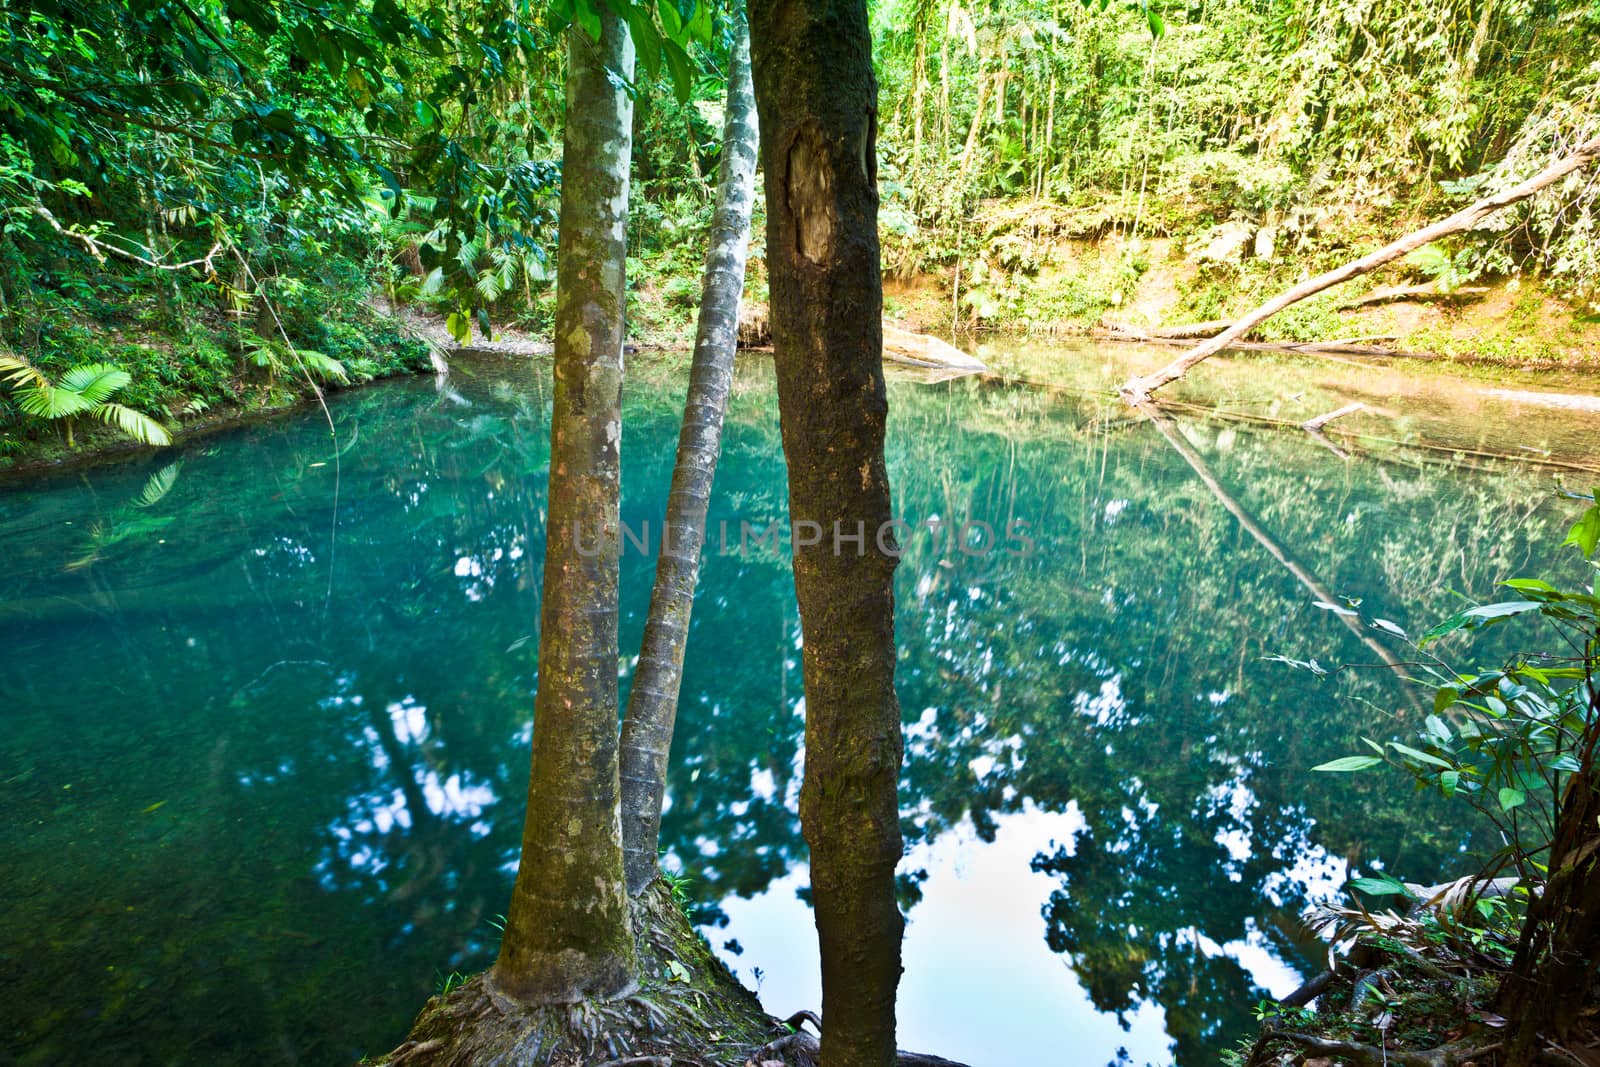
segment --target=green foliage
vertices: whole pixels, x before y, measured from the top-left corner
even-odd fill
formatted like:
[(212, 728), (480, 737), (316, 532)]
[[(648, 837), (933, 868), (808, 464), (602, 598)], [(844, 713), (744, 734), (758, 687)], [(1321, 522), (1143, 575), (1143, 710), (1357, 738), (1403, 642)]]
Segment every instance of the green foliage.
[[(1594, 558), (1600, 543), (1600, 505), (1590, 501), (1562, 544), (1577, 546), (1590, 576), (1584, 586), (1563, 588), (1543, 578), (1517, 578), (1503, 583), (1517, 598), (1463, 609), (1411, 640), (1394, 623), (1374, 619), (1373, 627), (1407, 640), (1432, 679), (1433, 703), (1414, 742), (1362, 740), (1371, 753), (1345, 757), (1312, 768), (1322, 772), (1359, 772), (1388, 763), (1409, 772), (1419, 787), (1467, 802), (1493, 824), (1506, 846), (1490, 860), (1486, 878), (1511, 865), (1526, 884), (1544, 880), (1543, 859), (1556, 835), (1566, 793), (1575, 776), (1590, 774), (1600, 731), (1600, 702), (1595, 679), (1600, 667), (1600, 562)], [(1561, 637), (1566, 648), (1521, 653), (1501, 667), (1460, 672), (1427, 655), (1430, 648), (1454, 636), (1514, 622), (1542, 620), (1546, 635)]]
[(165, 428), (147, 415), (111, 399), (130, 383), (131, 377), (120, 368), (108, 363), (83, 363), (72, 367), (54, 382), (40, 370), (20, 357), (0, 351), (0, 375), (9, 383), (14, 399), (23, 413), (41, 419), (63, 421), (69, 447), (74, 444), (73, 418), (82, 416), (100, 420), (144, 445), (166, 446), (171, 440)]
[[(883, 89), (886, 249), (898, 270), (946, 266), (963, 230), (992, 208), (992, 199), (1073, 205), (1081, 219), (1069, 235), (1093, 240), (1106, 233), (1183, 236), (1232, 219), (1270, 227), (1293, 239), (1293, 252), (1346, 251), (1333, 222), (1357, 211), (1404, 230), (1412, 218), (1444, 211), (1523, 179), (1600, 127), (1600, 9), (1585, 0), (1535, 5), (1463, 0), (1433, 7), (1362, 0), (1261, 4), (1232, 0), (1185, 8), (1163, 4), (1155, 21), (1148, 7), (1011, 0), (985, 5), (896, 0), (876, 10)], [(1574, 178), (1453, 245), (1436, 269), (1446, 289), (1477, 276), (1538, 271), (1577, 305), (1598, 305), (1600, 187)]]

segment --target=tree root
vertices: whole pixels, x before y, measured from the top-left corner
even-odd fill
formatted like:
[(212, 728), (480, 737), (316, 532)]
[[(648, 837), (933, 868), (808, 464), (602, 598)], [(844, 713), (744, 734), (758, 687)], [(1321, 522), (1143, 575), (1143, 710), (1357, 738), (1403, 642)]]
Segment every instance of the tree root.
[(737, 1067), (771, 1035), (773, 1021), (762, 1010), (754, 995), (738, 984), (673, 903), (669, 892), (660, 882), (636, 898), (635, 931), (639, 953), (641, 987), (615, 999), (548, 1005), (526, 1005), (497, 988), (492, 973), (479, 974), (446, 994), (429, 999), (405, 1041), (379, 1061), (402, 1067), (483, 1067), (514, 1064), (523, 1067)]
[(1377, 1046), (1327, 1039), (1304, 1033), (1273, 1029), (1263, 1033), (1247, 1063), (1247, 1067), (1263, 1067), (1266, 1046), (1274, 1041), (1289, 1042), (1308, 1052), (1323, 1056), (1340, 1056), (1350, 1061), (1357, 1067), (1457, 1067), (1468, 1062), (1481, 1059), (1502, 1046), (1500, 1042), (1469, 1047), (1455, 1044), (1424, 1051), (1386, 1050)]
[[(784, 1024), (794, 1030), (771, 1041), (757, 1050), (744, 1067), (769, 1067), (774, 1064), (784, 1067), (820, 1067), (821, 1050), (818, 1038), (802, 1029), (803, 1024), (809, 1022), (821, 1032), (821, 1020), (815, 1012), (803, 1011), (791, 1015)], [(899, 1050), (897, 1054), (896, 1067), (967, 1067), (963, 1064), (935, 1056)]]

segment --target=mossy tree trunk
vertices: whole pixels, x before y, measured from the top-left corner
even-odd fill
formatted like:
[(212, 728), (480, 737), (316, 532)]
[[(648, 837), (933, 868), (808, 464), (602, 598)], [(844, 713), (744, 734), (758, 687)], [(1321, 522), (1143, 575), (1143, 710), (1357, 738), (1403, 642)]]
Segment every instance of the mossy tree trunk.
[(794, 543), (794, 573), (804, 636), (803, 671), (806, 698), (805, 777), (801, 797), (802, 828), (810, 849), (815, 911), (822, 958), (823, 1060), (830, 1067), (882, 1067), (895, 1061), (894, 1007), (903, 923), (894, 897), (894, 869), (902, 848), (895, 796), (903, 744), (894, 685), (893, 572), (898, 556), (883, 452), (887, 405), (882, 368), (882, 295), (877, 227), (876, 94), (865, 0), (750, 0), (751, 41), (766, 183), (771, 317)]
[(736, 3), (718, 196), (704, 275), (695, 346), (648, 618), (623, 728), (621, 773), (624, 856), (629, 891), (638, 894), (655, 878), (661, 812), (689, 624), (705, 536), (705, 524), (732, 377), (751, 220), (758, 137), (750, 70), (748, 29), (741, 6)]
[(621, 85), (632, 81), (634, 53), (624, 22), (602, 8), (599, 42), (575, 26), (569, 30), (557, 296), (547, 533), (531, 775), (521, 860), (493, 981), (500, 989), (528, 1003), (557, 1003), (620, 993), (635, 981), (635, 954), (622, 868), (617, 729), (618, 546), (625, 243), (633, 103)]

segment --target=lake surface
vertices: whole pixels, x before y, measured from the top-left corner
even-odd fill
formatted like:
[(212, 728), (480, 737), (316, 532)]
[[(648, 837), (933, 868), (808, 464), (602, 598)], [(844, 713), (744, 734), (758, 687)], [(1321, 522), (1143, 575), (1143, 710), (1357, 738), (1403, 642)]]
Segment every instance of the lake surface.
[[(1420, 881), (1470, 872), (1477, 841), (1467, 812), (1418, 798), (1396, 775), (1314, 776), (1308, 767), (1354, 750), (1358, 735), (1401, 736), (1416, 728), (1415, 696), (1381, 663), (1407, 650), (1386, 634), (1314, 606), (1329, 594), (1415, 632), (1509, 576), (1546, 571), (1572, 509), (1553, 497), (1553, 468), (1479, 455), (1494, 451), (1581, 463), (1600, 430), (1594, 415), (1485, 394), (1486, 385), (1316, 362), (1223, 361), (1186, 395), (1241, 418), (1180, 414), (1156, 427), (1103, 398), (1104, 385), (1170, 353), (1038, 345), (987, 350), (1013, 378), (892, 382), (889, 459), (898, 513), (917, 525), (898, 573), (899, 688), (906, 721), (904, 905), (908, 915), (900, 1044), (987, 1066), (1035, 1061), (1037, 1049), (1072, 1047), (1075, 1063), (1206, 1064), (1252, 1029), (1251, 1006), (1316, 970), (1323, 950), (1295, 921), (1308, 902), (1336, 895), (1349, 873), (1389, 870)], [(548, 362), (464, 359), (442, 389), (429, 379), (385, 383), (330, 399), (335, 435), (317, 410), (218, 434), (158, 454), (0, 489), (0, 805), (2, 1034), (20, 1063), (342, 1063), (392, 1047), (443, 976), (490, 963), (515, 869), (531, 732), (548, 448)], [(785, 549), (739, 543), (740, 528), (787, 517), (771, 367), (756, 355), (741, 361), (711, 513), (713, 548), (726, 521), (728, 552), (706, 560), (690, 639), (664, 836), (712, 943), (776, 1014), (821, 1006), (796, 804), (803, 751), (799, 629)], [(629, 373), (624, 430), (625, 522), (660, 527), (686, 375), (680, 361), (639, 359)], [(654, 561), (629, 545), (623, 559), (622, 679), (627, 685), (643, 624)], [(1373, 407), (1327, 444), (1273, 425), (1328, 410), (1355, 396)], [(1357, 665), (1322, 679), (1268, 657)]]

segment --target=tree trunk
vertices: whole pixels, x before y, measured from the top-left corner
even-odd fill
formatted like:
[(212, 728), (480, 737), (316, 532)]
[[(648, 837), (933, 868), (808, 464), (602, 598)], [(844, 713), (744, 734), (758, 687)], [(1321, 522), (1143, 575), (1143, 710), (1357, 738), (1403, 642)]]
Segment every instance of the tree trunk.
[(1566, 1042), (1581, 1024), (1600, 965), (1600, 773), (1596, 747), (1600, 744), (1600, 691), (1595, 673), (1600, 666), (1600, 632), (1589, 636), (1584, 653), (1585, 678), (1582, 685), (1587, 697), (1590, 724), (1575, 747), (1580, 767), (1566, 783), (1549, 855), (1549, 876), (1541, 894), (1530, 902), (1516, 956), (1498, 999), (1497, 1010), (1515, 1025), (1505, 1053), (1508, 1067), (1522, 1067), (1537, 1062), (1542, 1037)]
[(621, 781), (624, 854), (629, 891), (637, 895), (656, 876), (659, 828), (686, 641), (705, 534), (706, 515), (720, 448), (721, 432), (731, 383), (750, 229), (758, 139), (750, 71), (748, 27), (736, 3), (719, 191), (704, 276), (695, 348), (648, 619), (622, 733)]
[(988, 104), (997, 75), (992, 77), (982, 72), (980, 62), (979, 87), (979, 94), (975, 111), (958, 165), (958, 170), (954, 187), (958, 194), (965, 188), (967, 174), (976, 154), (978, 144), (987, 115)]
[(1240, 338), (1262, 322), (1295, 303), (1393, 261), (1440, 238), (1471, 229), (1495, 212), (1525, 199), (1600, 158), (1600, 136), (1581, 144), (1576, 150), (1515, 187), (1476, 202), (1461, 211), (1410, 234), (1344, 266), (1304, 281), (1239, 318), (1228, 328), (1151, 375), (1129, 379), (1120, 389), (1124, 399), (1135, 405), (1148, 399), (1150, 392), (1181, 377), (1187, 370)]
[(925, 4), (919, 11), (919, 24), (917, 28), (913, 68), (913, 98), (912, 102), (913, 138), (911, 157), (911, 171), (914, 176), (920, 174), (925, 113), (926, 51), (927, 9)]
[(801, 825), (810, 848), (812, 885), (822, 961), (823, 1059), (831, 1067), (885, 1067), (895, 1062), (895, 1000), (903, 923), (894, 896), (894, 869), (902, 850), (896, 792), (903, 745), (894, 683), (893, 574), (897, 556), (884, 452), (887, 405), (882, 367), (882, 296), (877, 221), (875, 81), (865, 0), (751, 0), (751, 33), (768, 205), (767, 249), (782, 436), (788, 472), (795, 582), (802, 623), (806, 722)]
[(624, 23), (604, 9), (599, 43), (577, 27), (569, 28), (563, 178), (560, 219), (547, 533), (531, 775), (521, 860), (493, 981), (500, 989), (530, 1003), (558, 1003), (619, 993), (634, 983), (635, 957), (624, 881), (618, 808), (617, 695), (618, 548), (625, 231), (631, 149), (632, 100), (621, 85), (632, 80), (634, 51)]

